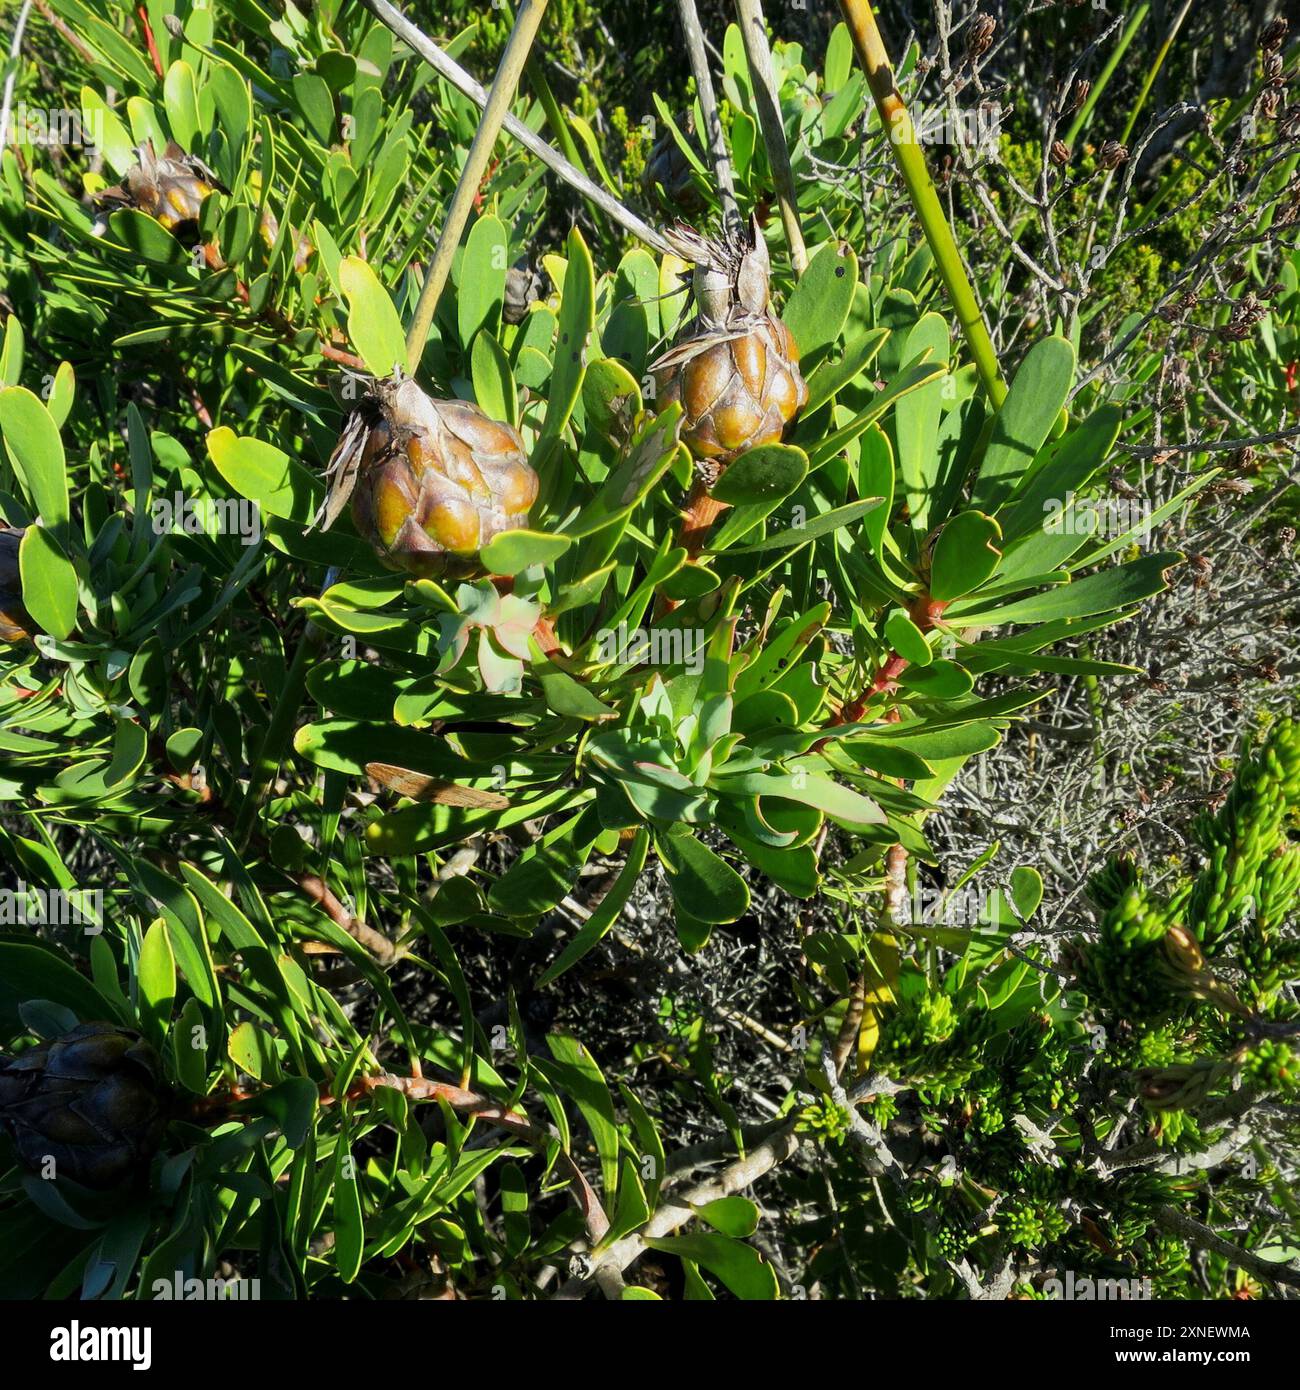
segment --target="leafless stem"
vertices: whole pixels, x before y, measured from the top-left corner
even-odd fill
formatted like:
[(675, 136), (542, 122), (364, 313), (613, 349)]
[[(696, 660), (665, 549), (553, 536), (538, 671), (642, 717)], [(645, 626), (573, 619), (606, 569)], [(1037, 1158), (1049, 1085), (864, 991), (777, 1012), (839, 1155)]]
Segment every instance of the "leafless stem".
[(775, 186), (795, 276), (801, 276), (807, 265), (807, 253), (799, 221), (793, 175), (780, 112), (779, 99), (761, 0), (737, 0), (737, 14), (747, 57), (757, 110)]
[(739, 230), (739, 214), (731, 168), (714, 91), (704, 37), (694, 0), (676, 0), (702, 113), (706, 140), (716, 176), (725, 225), (732, 230)]

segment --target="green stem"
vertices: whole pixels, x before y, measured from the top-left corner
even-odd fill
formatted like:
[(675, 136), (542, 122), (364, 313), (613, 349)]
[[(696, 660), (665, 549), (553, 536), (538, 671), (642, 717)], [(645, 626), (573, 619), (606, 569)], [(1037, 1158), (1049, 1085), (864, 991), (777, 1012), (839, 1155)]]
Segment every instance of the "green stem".
[(995, 408), (1000, 407), (1007, 393), (995, 352), (961, 256), (931, 178), (907, 108), (899, 93), (870, 0), (840, 0), (841, 8), (881, 118), (881, 122), (933, 254), (940, 275), (955, 310), (986, 394)]
[(586, 166), (562, 109), (551, 88), (542, 64), (535, 55), (530, 54), (525, 65), (529, 83), (543, 109), (547, 122), (565, 158), (585, 174)]
[(1164, 42), (1157, 54), (1129, 116), (1120, 140), (1120, 144), (1126, 144), (1131, 136), (1140, 113), (1150, 93), (1186, 17), (1192, 5), (1192, 0), (1185, 0), (1183, 7), (1175, 19)]
[(1065, 143), (1073, 148), (1124, 55), (1150, 11), (1150, 3), (1145, 0), (1136, 7), (1110, 56), (1090, 91), (1086, 100), (1076, 115), (1065, 137)]
[(807, 265), (807, 252), (798, 217), (796, 190), (779, 104), (779, 98), (761, 0), (736, 0), (737, 12), (759, 118), (795, 276), (801, 276)]
[(407, 336), (408, 372), (416, 372), (433, 322), (437, 304), (450, 273), (452, 262), (471, 212), (504, 119), (517, 88), (530, 49), (546, 7), (546, 0), (523, 0), (484, 107), (482, 117), (464, 165)]

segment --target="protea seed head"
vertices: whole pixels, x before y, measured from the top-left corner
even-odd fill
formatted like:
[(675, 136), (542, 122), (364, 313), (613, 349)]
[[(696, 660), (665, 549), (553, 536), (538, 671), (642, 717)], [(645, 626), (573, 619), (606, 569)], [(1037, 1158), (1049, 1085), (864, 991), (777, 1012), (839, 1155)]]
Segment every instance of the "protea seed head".
[[(354, 522), (386, 566), (421, 576), (467, 577), (479, 571), (481, 549), (498, 533), (524, 527), (538, 491), (538, 477), (528, 462), (521, 437), (511, 425), (494, 420), (469, 401), (432, 399), (409, 377), (397, 376), (376, 383), (349, 416), (329, 468), (340, 500), (350, 489)], [(326, 524), (333, 518), (327, 505)]]
[(139, 162), (127, 172), (121, 185), (102, 194), (99, 201), (133, 207), (158, 221), (162, 226), (187, 243), (197, 240), (199, 216), (204, 200), (215, 191), (228, 192), (211, 169), (194, 155), (187, 154), (174, 142), (169, 142), (162, 156), (157, 155), (152, 141), (147, 141), (137, 149)]
[(9, 1133), (22, 1164), (42, 1175), (68, 1178), (93, 1189), (111, 1188), (142, 1169), (157, 1148), (167, 1119), (167, 1094), (157, 1052), (135, 1032), (106, 1022), (83, 1023), (59, 1038), (38, 1045), (13, 1058), (0, 1059), (0, 1123)]
[(659, 405), (680, 401), (684, 411), (681, 437), (696, 458), (726, 465), (748, 449), (780, 440), (787, 426), (807, 399), (807, 388), (799, 370), (799, 351), (790, 332), (769, 309), (770, 259), (756, 220), (747, 231), (711, 241), (681, 224), (665, 233), (679, 255), (695, 263), (694, 282), (697, 316), (678, 343), (653, 364)]
[[(672, 129), (664, 131), (651, 149), (642, 173), (642, 187), (647, 196), (659, 195), (668, 204), (687, 216), (692, 216), (703, 209), (705, 201), (694, 180), (692, 164), (678, 143)], [(693, 116), (689, 115), (678, 121), (678, 127), (692, 143), (702, 161), (703, 154), (694, 138)]]

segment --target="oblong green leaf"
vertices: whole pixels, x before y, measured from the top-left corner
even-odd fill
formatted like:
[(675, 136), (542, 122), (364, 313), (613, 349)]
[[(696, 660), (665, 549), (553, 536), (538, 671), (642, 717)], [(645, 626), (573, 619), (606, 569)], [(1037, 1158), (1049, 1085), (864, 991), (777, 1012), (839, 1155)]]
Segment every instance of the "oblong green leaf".
[(849, 313), (858, 281), (857, 256), (848, 242), (831, 242), (822, 247), (812, 258), (788, 299), (781, 314), (782, 321), (793, 337), (802, 363), (815, 363), (839, 337)]
[(0, 427), (6, 450), (25, 492), (48, 527), (59, 530), (69, 522), (69, 508), (65, 453), (58, 426), (44, 403), (30, 391), (17, 385), (0, 389)]
[(406, 346), (400, 318), (391, 298), (371, 267), (361, 258), (348, 256), (339, 264), (339, 282), (348, 306), (348, 334), (351, 342), (371, 373), (380, 378), (388, 378), (398, 367), (413, 372), (419, 361), (408, 362)]
[(985, 452), (973, 490), (971, 506), (990, 513), (1005, 501), (1035, 458), (1056, 423), (1065, 404), (1074, 375), (1076, 356), (1074, 346), (1065, 338), (1049, 337), (1034, 345), (1023, 360), (996, 417), (990, 442)]
[(693, 918), (709, 925), (737, 921), (749, 907), (749, 890), (742, 877), (714, 851), (690, 834), (657, 836), (655, 843), (675, 901)]
[(75, 569), (52, 534), (39, 524), (27, 528), (20, 545), (19, 562), (24, 605), (37, 625), (51, 636), (63, 640), (69, 637), (76, 625), (78, 608), (78, 589)]

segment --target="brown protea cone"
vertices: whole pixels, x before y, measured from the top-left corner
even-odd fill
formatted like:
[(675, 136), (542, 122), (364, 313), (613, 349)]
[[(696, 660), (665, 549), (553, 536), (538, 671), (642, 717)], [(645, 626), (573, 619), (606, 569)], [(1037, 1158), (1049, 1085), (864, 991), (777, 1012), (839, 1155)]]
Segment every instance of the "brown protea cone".
[(25, 528), (0, 528), (0, 643), (13, 644), (29, 638), (38, 630), (22, 603), (19, 561), (19, 551)]
[(111, 1188), (142, 1169), (156, 1149), (166, 1123), (168, 1095), (157, 1053), (138, 1033), (109, 1023), (83, 1023), (56, 1040), (42, 1043), (13, 1058), (0, 1058), (0, 1123), (10, 1134), (19, 1160), (36, 1173), (69, 1178), (91, 1188)]
[(480, 549), (498, 533), (524, 527), (538, 491), (538, 477), (528, 462), (520, 436), (512, 426), (492, 419), (475, 405), (461, 400), (433, 400), (410, 378), (399, 376), (376, 383), (349, 416), (329, 466), (334, 486), (321, 518), (328, 527), (350, 493), (355, 524), (386, 566), (421, 576), (465, 577), (480, 570)]
[[(694, 180), (692, 164), (680, 147), (672, 130), (665, 130), (650, 150), (642, 175), (642, 188), (648, 197), (659, 196), (668, 204), (687, 216), (695, 215), (705, 207), (705, 201)], [(677, 122), (679, 129), (692, 140), (694, 136), (694, 117), (689, 114)], [(705, 157), (700, 151), (701, 162)]]
[(137, 151), (139, 163), (127, 172), (121, 185), (100, 195), (100, 202), (135, 208), (153, 218), (187, 244), (197, 241), (199, 215), (205, 198), (215, 191), (228, 192), (210, 168), (195, 156), (186, 153), (174, 142), (169, 142), (162, 156), (158, 156), (151, 141), (146, 141)]
[(798, 350), (789, 331), (769, 310), (770, 259), (756, 220), (745, 233), (708, 240), (681, 223), (664, 234), (679, 256), (695, 263), (694, 286), (698, 314), (684, 336), (652, 365), (659, 405), (680, 401), (684, 411), (681, 437), (697, 460), (715, 462), (719, 471), (747, 449), (780, 440), (787, 425), (807, 399), (807, 389), (798, 367)]

